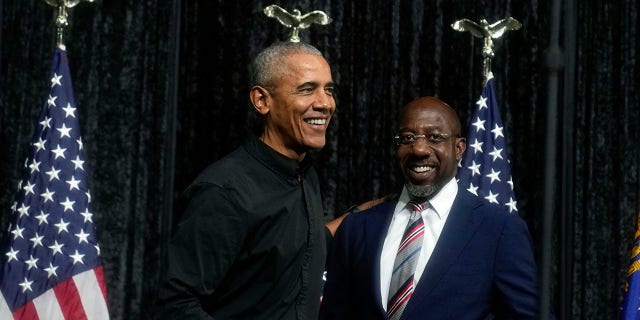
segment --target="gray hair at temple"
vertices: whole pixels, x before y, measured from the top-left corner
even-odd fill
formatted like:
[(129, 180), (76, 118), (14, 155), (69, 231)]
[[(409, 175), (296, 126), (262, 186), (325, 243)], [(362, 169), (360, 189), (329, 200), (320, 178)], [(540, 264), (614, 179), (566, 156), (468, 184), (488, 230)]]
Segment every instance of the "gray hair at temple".
[(322, 56), (322, 53), (316, 48), (308, 44), (301, 42), (278, 42), (261, 51), (253, 62), (251, 80), (253, 86), (257, 85), (267, 88), (269, 91), (274, 86), (276, 81), (287, 71), (283, 66), (283, 61), (284, 57), (294, 54), (306, 54)]

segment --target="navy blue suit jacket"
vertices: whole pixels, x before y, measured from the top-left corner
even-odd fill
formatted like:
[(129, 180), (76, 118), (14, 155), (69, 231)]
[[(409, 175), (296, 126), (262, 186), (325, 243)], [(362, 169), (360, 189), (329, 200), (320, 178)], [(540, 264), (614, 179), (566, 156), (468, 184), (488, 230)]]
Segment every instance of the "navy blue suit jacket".
[[(519, 217), (497, 206), (488, 204), (462, 190), (456, 197), (441, 235), (401, 319), (532, 319), (538, 317), (538, 293), (537, 270), (533, 255), (531, 239), (526, 223)], [(346, 216), (336, 233), (327, 262), (327, 280), (321, 305), (321, 319), (387, 319), (380, 298), (380, 257), (383, 244), (397, 200), (385, 202), (371, 209)]]

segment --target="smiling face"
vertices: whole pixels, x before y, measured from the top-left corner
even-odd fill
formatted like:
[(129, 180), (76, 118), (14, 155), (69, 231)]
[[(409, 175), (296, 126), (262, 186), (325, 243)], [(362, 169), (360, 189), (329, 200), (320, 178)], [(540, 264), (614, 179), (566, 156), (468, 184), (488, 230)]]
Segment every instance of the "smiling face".
[[(396, 147), (396, 159), (405, 180), (405, 184), (412, 198), (428, 199), (439, 191), (449, 180), (455, 176), (457, 169), (457, 165), (466, 147), (465, 139), (460, 137), (460, 124), (454, 109), (438, 99), (431, 97), (424, 97), (413, 101), (404, 107), (399, 120), (400, 128), (396, 134), (401, 135), (422, 135), (440, 137), (431, 141), (421, 137), (416, 138), (414, 144), (401, 144)], [(448, 138), (442, 139), (442, 135)]]
[(265, 125), (260, 139), (280, 153), (290, 158), (300, 161), (309, 150), (322, 148), (325, 144), (325, 132), (336, 107), (333, 95), (334, 88), (329, 65), (322, 56), (303, 53), (285, 55), (282, 59), (283, 63), (281, 71), (271, 87), (253, 86), (251, 93), (251, 98), (255, 107), (265, 118)]

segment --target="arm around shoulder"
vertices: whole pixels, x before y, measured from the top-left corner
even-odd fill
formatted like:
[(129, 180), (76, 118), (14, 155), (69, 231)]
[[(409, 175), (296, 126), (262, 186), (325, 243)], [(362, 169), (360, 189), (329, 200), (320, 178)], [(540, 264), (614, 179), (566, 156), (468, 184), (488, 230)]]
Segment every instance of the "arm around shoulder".
[(325, 226), (333, 236), (345, 217), (350, 214), (353, 213), (366, 210), (371, 208), (395, 196), (395, 194), (390, 194), (379, 198), (367, 201), (356, 206), (355, 205), (347, 209), (346, 212), (341, 215), (333, 220), (327, 223)]

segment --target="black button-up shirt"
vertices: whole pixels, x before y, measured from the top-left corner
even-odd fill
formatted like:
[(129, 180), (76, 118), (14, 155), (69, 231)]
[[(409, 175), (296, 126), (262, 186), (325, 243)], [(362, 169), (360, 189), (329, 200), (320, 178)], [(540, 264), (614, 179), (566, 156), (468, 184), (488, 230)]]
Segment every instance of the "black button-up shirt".
[(317, 174), (310, 164), (309, 155), (301, 164), (278, 153), (253, 136), (243, 146), (205, 169), (186, 191), (184, 195), (186, 205), (183, 218), (170, 244), (168, 272), (159, 294), (162, 311), (160, 316), (172, 319), (317, 319), (326, 251), (323, 211)]

